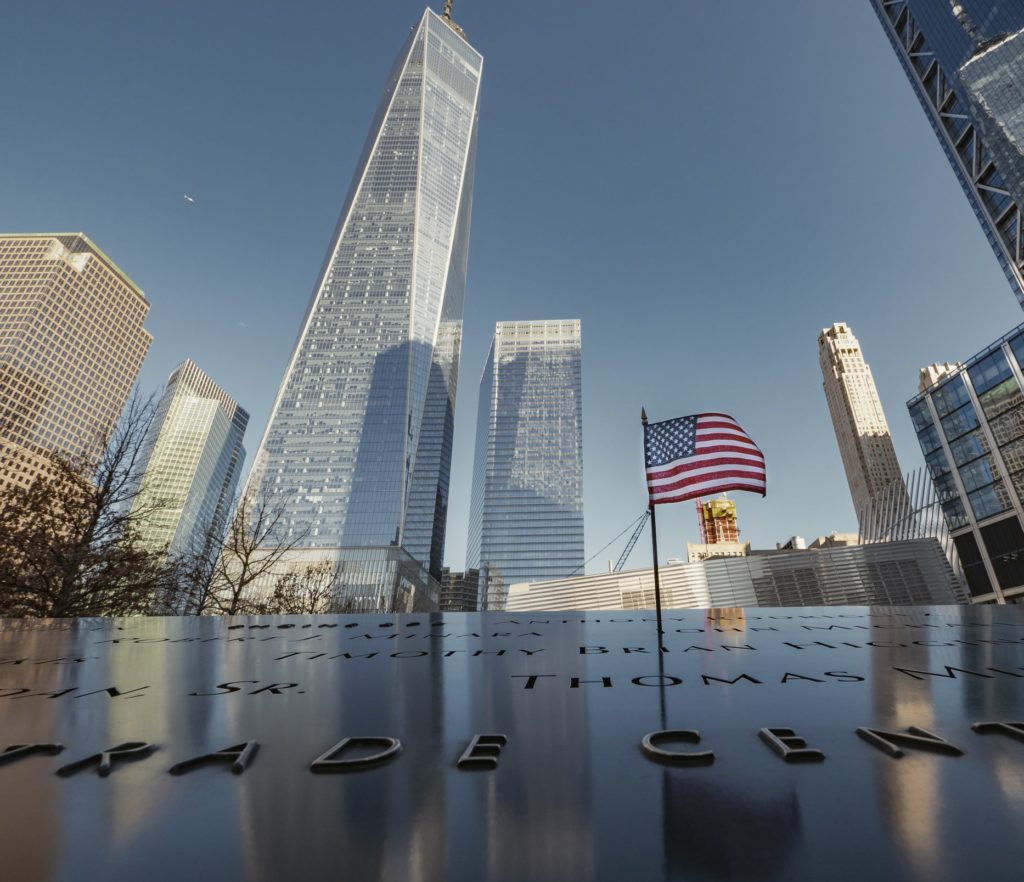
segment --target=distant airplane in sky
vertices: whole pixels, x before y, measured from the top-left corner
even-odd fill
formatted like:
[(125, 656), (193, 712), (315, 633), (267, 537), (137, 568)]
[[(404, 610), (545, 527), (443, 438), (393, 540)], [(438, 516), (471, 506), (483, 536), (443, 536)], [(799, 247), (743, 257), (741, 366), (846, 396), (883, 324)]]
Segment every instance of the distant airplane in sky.
[(191, 204), (195, 204), (196, 200), (188, 194), (184, 194), (184, 200), (189, 203)]

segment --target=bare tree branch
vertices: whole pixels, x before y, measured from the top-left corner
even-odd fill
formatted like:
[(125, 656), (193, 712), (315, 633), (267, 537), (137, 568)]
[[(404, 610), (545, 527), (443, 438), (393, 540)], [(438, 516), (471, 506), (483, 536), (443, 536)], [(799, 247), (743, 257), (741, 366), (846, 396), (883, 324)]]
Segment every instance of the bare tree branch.
[(303, 543), (309, 530), (288, 530), (283, 504), (271, 496), (263, 494), (255, 496), (241, 495), (222, 538), (217, 524), (197, 541), (196, 546), (175, 562), (186, 599), (184, 611), (191, 614), (220, 614), (229, 615), (259, 613), (266, 608), (267, 599), (256, 595), (256, 583), (267, 581), (280, 566), (284, 558)]
[(114, 429), (94, 446), (101, 454), (69, 456), (50, 452), (45, 454), (46, 466), (29, 487), (12, 485), (0, 492), (0, 615), (59, 617), (148, 613), (155, 599), (175, 589), (164, 561), (165, 549), (154, 549), (142, 541), (143, 527), (160, 502), (132, 506), (142, 489), (140, 472), (145, 440), (154, 416), (154, 399), (143, 399), (135, 390)]
[(312, 565), (291, 570), (278, 578), (275, 584), (274, 592), (266, 602), (262, 611), (269, 614), (319, 614), (333, 611), (333, 604), (335, 589), (340, 577), (340, 563), (325, 560)]

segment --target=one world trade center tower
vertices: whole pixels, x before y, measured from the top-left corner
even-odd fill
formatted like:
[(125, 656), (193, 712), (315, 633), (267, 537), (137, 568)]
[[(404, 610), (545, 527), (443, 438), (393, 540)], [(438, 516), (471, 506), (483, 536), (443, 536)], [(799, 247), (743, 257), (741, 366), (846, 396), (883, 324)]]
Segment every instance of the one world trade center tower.
[(278, 505), (291, 538), (301, 537), (296, 555), (301, 561), (336, 565), (335, 607), (341, 611), (427, 609), (437, 600), (432, 595), (442, 564), (471, 209), (480, 81), (483, 60), (450, 17), (450, 3), (442, 16), (426, 9), (395, 62), (346, 199), (255, 460), (247, 491)]

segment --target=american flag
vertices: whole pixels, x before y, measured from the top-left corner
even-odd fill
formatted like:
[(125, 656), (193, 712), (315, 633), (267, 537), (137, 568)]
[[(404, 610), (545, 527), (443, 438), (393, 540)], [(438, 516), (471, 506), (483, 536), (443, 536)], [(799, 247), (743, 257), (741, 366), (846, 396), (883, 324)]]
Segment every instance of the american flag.
[(747, 490), (766, 495), (766, 474), (763, 454), (733, 418), (722, 413), (702, 413), (645, 425), (644, 437), (646, 474), (651, 504), (674, 503), (726, 490)]

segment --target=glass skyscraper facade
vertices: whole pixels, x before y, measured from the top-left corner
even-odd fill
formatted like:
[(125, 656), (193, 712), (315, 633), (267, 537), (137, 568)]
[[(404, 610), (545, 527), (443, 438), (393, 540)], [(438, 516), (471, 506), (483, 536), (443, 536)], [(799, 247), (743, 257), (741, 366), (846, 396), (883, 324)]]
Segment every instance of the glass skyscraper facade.
[(959, 366), (951, 366), (944, 376), (908, 402), (908, 408), (974, 602), (1018, 602), (1024, 595), (1024, 390), (1024, 324)]
[(324, 558), (339, 560), (343, 549), (400, 547), (439, 579), (442, 565), (471, 210), (479, 93), (483, 59), (454, 22), (427, 9), (412, 31), (390, 74), (254, 464), (247, 492), (262, 491), (283, 508), (291, 536), (302, 536), (301, 547), (322, 549)]
[(580, 320), (498, 322), (481, 379), (466, 567), (479, 570), (480, 609), (503, 609), (511, 583), (565, 578), (582, 569), (584, 561), (581, 347)]
[(1024, 3), (1016, 0), (871, 0), (901, 63), (1019, 301), (1024, 307), (1024, 235), (1021, 212), (1024, 207)]
[(135, 510), (143, 512), (143, 542), (153, 549), (167, 548), (170, 555), (201, 549), (208, 538), (212, 545), (218, 545), (233, 499), (245, 454), (242, 443), (249, 415), (191, 360), (186, 360), (172, 372), (158, 406), (143, 452), (143, 469), (139, 493), (134, 502)]

